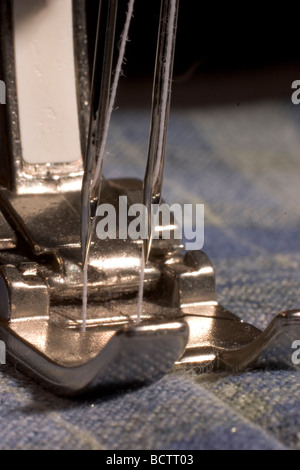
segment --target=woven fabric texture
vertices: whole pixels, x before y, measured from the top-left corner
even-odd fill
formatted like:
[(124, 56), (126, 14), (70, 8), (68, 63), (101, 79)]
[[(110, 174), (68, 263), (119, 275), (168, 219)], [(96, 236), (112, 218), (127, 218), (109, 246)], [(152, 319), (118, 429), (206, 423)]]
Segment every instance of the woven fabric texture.
[[(244, 320), (264, 329), (277, 312), (300, 306), (300, 203), (300, 109), (290, 103), (266, 101), (219, 108), (173, 110), (170, 126), (163, 198), (168, 202), (205, 203), (205, 251), (214, 263), (219, 301)], [(300, 449), (300, 371), (255, 370), (237, 374), (219, 373), (196, 375), (174, 372), (149, 387), (97, 399), (68, 400), (57, 397), (39, 387), (10, 365), (0, 367), (0, 449), (7, 449), (233, 449)], [(149, 113), (142, 110), (119, 110), (114, 113), (104, 171), (107, 177), (143, 177), (146, 162)]]

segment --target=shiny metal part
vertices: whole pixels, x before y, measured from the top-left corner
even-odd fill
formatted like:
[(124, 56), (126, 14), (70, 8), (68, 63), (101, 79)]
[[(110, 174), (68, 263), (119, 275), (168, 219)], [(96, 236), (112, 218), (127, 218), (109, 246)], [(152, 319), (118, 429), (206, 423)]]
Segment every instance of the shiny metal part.
[(239, 349), (237, 348), (230, 351), (223, 351), (220, 355), (220, 360), (225, 367), (238, 371), (251, 367), (273, 367), (277, 368), (281, 367), (291, 369), (299, 369), (299, 365), (291, 361), (292, 344), (300, 339), (300, 312), (297, 310), (290, 310), (292, 311), (283, 312), (277, 315), (272, 321), (266, 330), (261, 334), (251, 343)]
[[(221, 370), (239, 371), (258, 366), (286, 367), (291, 369), (299, 366), (292, 363), (292, 341), (300, 338), (300, 312), (294, 311), (279, 314), (264, 332), (244, 322), (219, 304), (216, 296), (214, 268), (204, 252), (185, 252), (180, 242), (173, 237), (169, 240), (153, 240), (150, 255), (145, 269), (144, 286), (145, 295), (139, 324), (137, 326), (137, 297), (139, 289), (141, 248), (143, 242), (122, 239), (99, 241), (94, 233), (91, 239), (88, 261), (89, 275), (89, 301), (86, 320), (86, 331), (82, 332), (82, 250), (80, 233), (82, 164), (50, 166), (40, 164), (31, 169), (22, 161), (21, 142), (18, 127), (17, 99), (14, 86), (13, 53), (11, 38), (11, 1), (5, 0), (0, 5), (0, 34), (7, 39), (0, 42), (8, 91), (8, 103), (3, 121), (6, 131), (0, 130), (2, 167), (0, 171), (0, 339), (6, 342), (7, 358), (44, 386), (62, 395), (73, 396), (89, 392), (101, 393), (117, 388), (150, 383), (158, 379), (172, 369), (192, 368), (202, 372)], [(143, 202), (143, 182), (132, 180), (102, 181), (101, 201), (113, 205), (117, 212), (120, 196), (127, 196), (128, 205)], [(80, 117), (83, 137), (87, 134), (87, 113), (82, 103), (86, 100), (87, 81), (82, 72), (79, 79)], [(83, 40), (82, 1), (74, 0), (77, 50)], [(152, 197), (161, 194), (163, 157), (159, 165), (158, 179), (147, 182)], [(97, 132), (100, 109), (97, 105), (92, 111), (94, 118), (91, 133)], [(112, 2), (107, 24), (112, 25), (117, 2)], [(85, 70), (84, 54), (80, 54), (79, 70)], [(148, 171), (149, 178), (155, 158), (151, 156)], [(159, 100), (160, 93), (158, 88), (154, 106), (160, 107)], [(156, 132), (156, 110), (152, 132)], [(91, 217), (87, 210), (83, 219)], [(108, 73), (103, 79), (107, 86)], [(94, 97), (93, 104), (99, 103)]]
[[(118, 7), (118, 0), (109, 0), (106, 12), (104, 2), (100, 1), (99, 6), (98, 23), (96, 37), (96, 45), (92, 84), (90, 125), (85, 162), (85, 169), (83, 179), (81, 201), (81, 235), (82, 257), (84, 267), (88, 262), (89, 254), (97, 208), (99, 204), (102, 182), (102, 170), (103, 162), (101, 162), (100, 173), (96, 181), (94, 181), (96, 168), (104, 138), (104, 129), (108, 111), (110, 96), (114, 51), (116, 22)], [(103, 17), (104, 15), (104, 28), (102, 28)], [(104, 38), (102, 31), (105, 31)]]
[(11, 249), (15, 247), (16, 243), (16, 236), (14, 232), (10, 227), (1, 213), (0, 214), (0, 250), (2, 250)]
[[(149, 383), (165, 374), (171, 369), (194, 368), (201, 372), (221, 370), (242, 370), (260, 364), (269, 364), (268, 358), (279, 367), (295, 367), (291, 361), (292, 338), (300, 334), (300, 312), (288, 312), (278, 316), (264, 333), (241, 320), (218, 304), (215, 289), (215, 278), (212, 264), (203, 252), (184, 252), (177, 241), (156, 240), (147, 266), (145, 280), (145, 298), (140, 325), (136, 325), (136, 300), (139, 284), (140, 252), (139, 243), (120, 240), (109, 240), (99, 243), (95, 238), (91, 245), (89, 289), (91, 298), (88, 308), (86, 333), (82, 333), (81, 302), (81, 252), (78, 226), (80, 222), (80, 192), (58, 195), (19, 196), (3, 190), (1, 194), (1, 206), (18, 236), (14, 249), (0, 251), (0, 295), (2, 300), (0, 312), (0, 336), (7, 344), (8, 358), (41, 383), (58, 393), (71, 396), (91, 391), (101, 392), (112, 388)], [(130, 202), (142, 201), (142, 183), (132, 180), (105, 181), (104, 193), (106, 198), (115, 204), (118, 194), (128, 194)]]
[(148, 212), (148, 237), (144, 239), (144, 252), (145, 262), (148, 262), (152, 244), (152, 226), (151, 221), (153, 205), (159, 205), (161, 202), (166, 146), (167, 132), (169, 120), (173, 71), (179, 4), (179, 0), (162, 0), (161, 5), (160, 22), (154, 81), (152, 104), (152, 114), (147, 163), (144, 180), (144, 204)]

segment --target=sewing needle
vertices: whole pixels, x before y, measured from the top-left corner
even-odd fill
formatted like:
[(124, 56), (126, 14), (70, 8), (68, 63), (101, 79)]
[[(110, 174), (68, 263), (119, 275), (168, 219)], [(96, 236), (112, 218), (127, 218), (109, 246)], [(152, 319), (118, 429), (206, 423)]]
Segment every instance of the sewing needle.
[(151, 208), (152, 204), (160, 204), (161, 200), (167, 133), (170, 112), (171, 90), (173, 71), (178, 14), (179, 0), (163, 0), (161, 8), (160, 24), (155, 73), (153, 93), (152, 118), (149, 143), (147, 164), (144, 181), (144, 203), (148, 212), (148, 238), (144, 240), (144, 253), (145, 261), (148, 261), (152, 243), (151, 216), (152, 213)]
[(179, 0), (162, 0), (161, 7), (159, 32), (154, 81), (152, 103), (152, 113), (148, 153), (148, 158), (144, 180), (143, 193), (143, 198), (147, 211), (147, 237), (143, 241), (143, 247), (141, 271), (141, 277), (138, 306), (138, 322), (140, 321), (142, 304), (143, 291), (144, 270), (150, 254), (152, 243), (152, 204), (159, 205), (161, 201), (166, 146), (167, 132), (169, 120), (171, 96), (171, 88), (173, 73), (177, 27), (179, 4)]
[[(95, 219), (98, 202), (100, 197), (102, 177), (102, 161), (96, 178), (95, 175), (101, 146), (103, 142), (103, 131), (105, 123), (107, 119), (110, 97), (112, 70), (114, 51), (115, 34), (118, 5), (118, 0), (109, 0), (106, 11), (104, 3), (100, 0), (93, 71), (91, 99), (91, 108), (88, 140), (86, 154), (81, 196), (81, 239), (83, 270), (83, 297), (82, 330), (86, 331), (87, 311), (87, 301), (88, 265), (90, 248), (95, 226)], [(106, 27), (102, 29), (102, 27), (106, 22)]]

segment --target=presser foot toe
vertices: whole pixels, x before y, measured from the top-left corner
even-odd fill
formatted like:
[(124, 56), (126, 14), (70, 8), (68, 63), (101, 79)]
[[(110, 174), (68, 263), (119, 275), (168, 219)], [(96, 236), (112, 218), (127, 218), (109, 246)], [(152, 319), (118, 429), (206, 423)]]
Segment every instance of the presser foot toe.
[(175, 369), (189, 368), (200, 372), (225, 371), (240, 372), (245, 370), (259, 368), (300, 370), (300, 356), (299, 352), (300, 344), (300, 313), (297, 309), (277, 314), (263, 333), (248, 323), (227, 318), (216, 317), (208, 319), (202, 316), (186, 318), (188, 325), (192, 321), (194, 325), (194, 339), (189, 341), (185, 353), (175, 365)]

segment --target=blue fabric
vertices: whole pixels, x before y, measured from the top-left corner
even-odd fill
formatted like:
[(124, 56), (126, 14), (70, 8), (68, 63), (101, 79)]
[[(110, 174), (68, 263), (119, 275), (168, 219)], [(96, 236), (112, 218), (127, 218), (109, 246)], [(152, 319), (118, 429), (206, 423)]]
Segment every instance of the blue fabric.
[[(286, 102), (259, 102), (219, 108), (173, 110), (168, 141), (168, 156), (165, 175), (164, 197), (167, 202), (205, 203), (205, 250), (215, 264), (219, 299), (225, 306), (245, 320), (263, 329), (276, 313), (284, 309), (299, 307), (300, 279), (299, 275), (300, 259), (300, 175), (300, 109)], [(0, 367), (0, 449), (234, 449), (300, 449), (300, 372), (260, 370), (237, 374), (225, 373), (194, 375), (183, 373), (173, 373), (149, 387), (104, 398), (77, 401), (59, 398), (43, 390), (10, 366)], [(141, 110), (117, 110), (114, 115), (105, 165), (106, 177), (143, 176), (146, 161), (149, 114)]]

